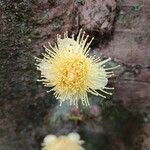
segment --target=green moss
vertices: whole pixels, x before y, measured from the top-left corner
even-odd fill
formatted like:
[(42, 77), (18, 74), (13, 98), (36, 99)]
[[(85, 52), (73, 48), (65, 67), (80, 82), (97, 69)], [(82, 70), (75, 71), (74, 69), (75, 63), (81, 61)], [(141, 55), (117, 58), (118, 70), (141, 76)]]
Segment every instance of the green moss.
[[(35, 63), (34, 56), (32, 49), (33, 49), (32, 44), (32, 37), (34, 29), (34, 24), (32, 21), (32, 14), (35, 6), (33, 1), (19, 0), (14, 2), (10, 0), (2, 0), (2, 9), (4, 13), (6, 21), (8, 22), (9, 28), (4, 32), (3, 36), (0, 40), (1, 45), (0, 50), (1, 55), (0, 56), (0, 65), (1, 63), (0, 72), (0, 77), (1, 85), (4, 85), (0, 89), (0, 98), (4, 100), (4, 105), (13, 105), (11, 102), (15, 103), (15, 106), (12, 106), (11, 112), (7, 109), (8, 116), (13, 120), (14, 120), (17, 125), (17, 132), (19, 132), (25, 128), (28, 124), (37, 125), (41, 123), (43, 119), (44, 112), (47, 110), (43, 109), (51, 106), (53, 99), (51, 96), (48, 96), (44, 93), (43, 97), (41, 96), (44, 91), (44, 89), (41, 84), (37, 83), (38, 73), (36, 70), (34, 63)], [(3, 112), (4, 107), (1, 107)], [(34, 100), (38, 100), (35, 103)]]
[(137, 12), (141, 10), (143, 6), (139, 4), (132, 6), (132, 10), (134, 11), (138, 11)]
[(61, 29), (61, 28), (64, 24), (64, 22), (62, 18), (56, 18), (54, 19), (50, 22), (49, 27), (53, 29), (54, 30), (56, 30)]
[(138, 112), (132, 112), (127, 109), (122, 105), (118, 104), (114, 104), (113, 102), (111, 103), (105, 103), (102, 108), (102, 122), (104, 123), (111, 124), (112, 128), (112, 133), (110, 134), (114, 134), (121, 138), (129, 148), (133, 150), (134, 144), (135, 146), (134, 140), (138, 132), (142, 127), (144, 123), (145, 114), (142, 114)]
[(42, 25), (50, 22), (49, 19), (49, 11), (46, 11), (42, 12), (36, 22), (36, 25)]
[(84, 5), (85, 4), (85, 0), (74, 0), (77, 5)]

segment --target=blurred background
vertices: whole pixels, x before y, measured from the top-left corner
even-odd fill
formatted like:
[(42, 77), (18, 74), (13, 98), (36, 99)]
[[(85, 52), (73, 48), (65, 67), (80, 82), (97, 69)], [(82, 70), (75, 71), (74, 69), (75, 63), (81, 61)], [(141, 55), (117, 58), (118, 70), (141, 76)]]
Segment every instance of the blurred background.
[[(59, 135), (63, 134), (67, 134), (74, 131), (79, 133), (85, 142), (84, 146), (86, 150), (150, 150), (150, 50), (150, 0), (55, 0), (0, 0), (0, 80), (0, 150), (40, 150), (43, 139), (46, 135), (51, 134)], [(95, 54), (104, 58), (111, 57), (112, 61), (107, 64), (110, 66), (121, 65), (121, 67), (115, 71), (116, 76), (110, 79), (109, 85), (116, 88), (113, 92), (113, 96), (109, 97), (105, 100), (99, 97), (89, 95), (91, 106), (86, 108), (80, 105), (79, 109), (68, 106), (67, 102), (60, 107), (58, 102), (54, 98), (53, 93), (45, 93), (48, 89), (36, 81), (40, 76), (40, 72), (36, 71), (34, 56), (41, 57), (41, 53), (44, 52), (43, 45), (47, 45), (48, 41), (52, 43), (56, 42), (56, 34), (63, 34), (67, 29), (70, 35), (77, 34), (80, 28), (83, 28), (89, 36), (95, 38), (92, 44), (91, 55)]]

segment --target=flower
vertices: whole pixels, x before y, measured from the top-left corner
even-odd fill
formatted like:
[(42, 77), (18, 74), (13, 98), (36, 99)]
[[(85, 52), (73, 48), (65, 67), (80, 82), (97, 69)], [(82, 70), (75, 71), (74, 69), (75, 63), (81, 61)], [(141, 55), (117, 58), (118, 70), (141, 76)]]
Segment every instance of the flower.
[(89, 35), (85, 36), (85, 32), (81, 29), (78, 35), (76, 41), (73, 34), (71, 38), (68, 37), (68, 32), (65, 33), (63, 38), (59, 35), (57, 35), (57, 44), (53, 47), (49, 42), (49, 49), (44, 45), (45, 51), (43, 55), (43, 59), (36, 58), (37, 62), (36, 61), (37, 69), (41, 71), (41, 80), (46, 87), (50, 87), (52, 89), (49, 91), (54, 91), (54, 94), (57, 99), (60, 100), (60, 106), (63, 101), (69, 100), (71, 104), (78, 106), (78, 101), (81, 100), (82, 104), (87, 106), (89, 105), (88, 94), (89, 93), (106, 98), (105, 94), (113, 95), (105, 90), (110, 89), (114, 89), (106, 86), (108, 82), (108, 78), (114, 75), (112, 70), (118, 67), (118, 66), (110, 68), (105, 68), (105, 64), (112, 59), (110, 58), (105, 60), (101, 60), (101, 58), (94, 56), (89, 56), (90, 47), (89, 47), (91, 43), (94, 38), (87, 42)]
[(83, 149), (82, 144), (85, 142), (81, 140), (80, 139), (80, 135), (77, 133), (70, 133), (66, 136), (61, 136), (57, 137), (54, 135), (49, 135), (45, 137), (43, 142), (42, 145), (43, 146), (42, 150), (84, 150), (84, 147)]

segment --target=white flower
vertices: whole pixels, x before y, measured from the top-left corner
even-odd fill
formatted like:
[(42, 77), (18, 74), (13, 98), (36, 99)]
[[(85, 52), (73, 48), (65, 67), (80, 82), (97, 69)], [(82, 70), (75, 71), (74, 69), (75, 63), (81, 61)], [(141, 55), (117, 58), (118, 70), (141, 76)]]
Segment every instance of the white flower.
[(66, 136), (63, 135), (63, 136), (56, 137), (55, 135), (49, 135), (45, 137), (43, 142), (42, 145), (43, 146), (42, 150), (84, 150), (84, 147), (83, 149), (82, 144), (85, 142), (81, 140), (80, 139), (80, 135), (76, 133), (71, 133)]
[(101, 60), (101, 58), (93, 56), (89, 56), (89, 52), (90, 48), (89, 47), (93, 39), (93, 37), (90, 42), (87, 42), (89, 35), (85, 36), (85, 32), (80, 31), (75, 41), (73, 34), (71, 38), (68, 37), (68, 32), (65, 33), (63, 38), (59, 35), (57, 35), (57, 43), (53, 48), (49, 42), (49, 48), (45, 47), (45, 52), (43, 59), (37, 58), (37, 67), (41, 72), (41, 80), (46, 87), (50, 87), (53, 88), (49, 91), (54, 91), (55, 97), (60, 100), (60, 105), (64, 101), (70, 100), (70, 104), (78, 105), (78, 101), (81, 100), (82, 104), (88, 106), (89, 102), (87, 93), (91, 93), (97, 96), (102, 96), (100, 97), (106, 98), (103, 93), (111, 95), (111, 93), (107, 92), (106, 89), (114, 89), (106, 87), (108, 82), (108, 78), (114, 75), (112, 70), (118, 67), (118, 66), (111, 68), (105, 68), (104, 64), (111, 60), (110, 58), (105, 60)]

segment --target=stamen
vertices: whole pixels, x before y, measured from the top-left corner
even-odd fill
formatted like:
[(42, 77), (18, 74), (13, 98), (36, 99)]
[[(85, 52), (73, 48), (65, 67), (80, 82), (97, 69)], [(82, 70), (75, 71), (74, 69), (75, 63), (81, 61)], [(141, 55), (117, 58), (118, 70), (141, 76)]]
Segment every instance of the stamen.
[(86, 56), (90, 55), (88, 54), (91, 49), (92, 48), (88, 48), (85, 54), (85, 56)]
[(109, 78), (115, 75), (113, 74), (109, 75), (106, 75), (107, 78)]
[(74, 100), (70, 99), (70, 105), (72, 105), (72, 101)]
[(90, 106), (89, 100), (88, 99), (86, 100), (87, 106)]
[(78, 109), (78, 99), (76, 97), (76, 106)]
[(116, 69), (120, 67), (120, 65), (117, 66), (109, 68), (104, 68), (106, 71), (111, 70), (112, 70)]
[(79, 43), (81, 36), (82, 28), (81, 28), (77, 37), (77, 43)]
[(113, 87), (105, 87), (103, 89), (115, 90), (114, 89)]
[(58, 49), (59, 51), (58, 46), (55, 42), (55, 47), (58, 52)]
[(37, 62), (41, 62), (43, 60), (37, 57), (33, 57), (35, 58)]
[(74, 34), (72, 34), (72, 38), (74, 41)]
[(99, 90), (106, 94), (111, 95), (113, 94), (102, 89)]
[(89, 89), (89, 92), (93, 94), (93, 95), (100, 96), (104, 98), (105, 98), (107, 97), (102, 95), (96, 91), (92, 89)]
[(44, 58), (49, 59), (49, 56), (47, 54), (43, 53), (41, 53), (43, 57), (44, 55)]
[(112, 71), (110, 71), (105, 73), (108, 75), (113, 74), (115, 73)]
[(76, 101), (77, 100), (73, 99), (73, 105), (76, 105)]
[(100, 62), (99, 61), (99, 65), (101, 65), (101, 66), (111, 60), (111, 58), (109, 58), (107, 59)]
[(83, 52), (84, 54), (86, 51), (84, 48), (87, 41), (89, 37), (89, 35), (87, 35), (82, 44), (82, 49), (84, 49)]
[(46, 53), (47, 51), (47, 54), (51, 56), (55, 56), (56, 53), (50, 50), (44, 45), (43, 48), (44, 46)]
[(85, 30), (83, 33), (79, 44), (81, 44), (82, 45), (85, 34)]
[(87, 52), (87, 50), (94, 39), (94, 37), (90, 40), (89, 44), (88, 42), (87, 44), (84, 49), (85, 49), (85, 56)]
[(68, 32), (67, 30), (64, 34), (64, 38), (68, 38)]
[(51, 49), (52, 50), (56, 53), (56, 49), (52, 46), (50, 42), (48, 42), (49, 46)]
[(58, 35), (57, 33), (57, 41), (59, 41), (60, 37), (59, 33)]
[(85, 100), (81, 99), (82, 105), (85, 106), (84, 101)]

